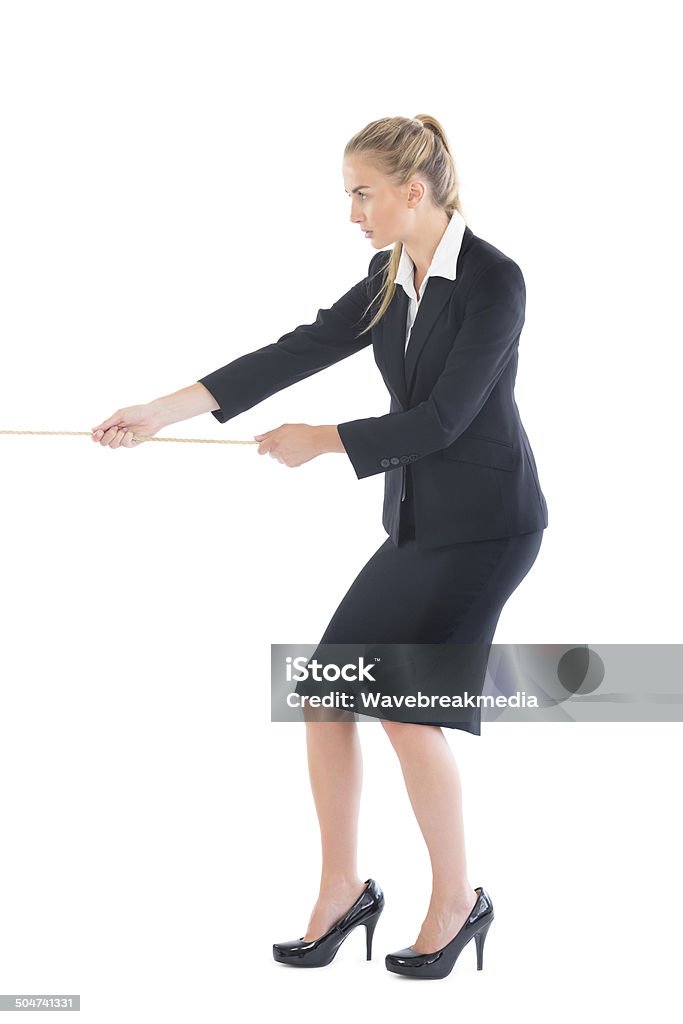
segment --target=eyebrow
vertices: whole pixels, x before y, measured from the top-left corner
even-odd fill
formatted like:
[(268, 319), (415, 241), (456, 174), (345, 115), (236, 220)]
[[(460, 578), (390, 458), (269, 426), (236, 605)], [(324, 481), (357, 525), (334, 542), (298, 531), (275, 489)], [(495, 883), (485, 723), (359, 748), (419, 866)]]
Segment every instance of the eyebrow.
[[(372, 186), (366, 185), (361, 185), (352, 189), (352, 193), (355, 193), (363, 189), (369, 188)], [(349, 194), (348, 191), (347, 194)]]

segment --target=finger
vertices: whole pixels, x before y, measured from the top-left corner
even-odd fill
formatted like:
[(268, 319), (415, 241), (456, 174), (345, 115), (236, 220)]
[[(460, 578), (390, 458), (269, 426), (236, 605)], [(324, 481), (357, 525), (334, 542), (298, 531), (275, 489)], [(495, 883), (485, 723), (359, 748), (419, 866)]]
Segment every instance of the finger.
[(121, 443), (123, 447), (131, 448), (136, 447), (140, 443), (141, 443), (138, 439), (134, 438), (134, 434), (133, 431), (126, 431), (123, 439)]
[[(100, 427), (95, 428), (91, 428), (92, 432), (91, 436), (93, 440), (97, 441), (101, 440), (101, 439), (106, 432), (106, 430)], [(118, 425), (113, 427), (109, 427), (108, 429), (118, 429)]]
[(104, 431), (101, 438), (99, 443), (103, 446), (108, 446), (117, 433), (117, 427), (110, 427), (108, 430)]
[(273, 431), (269, 431), (264, 433), (256, 435), (253, 435), (254, 439), (260, 441), (269, 436), (272, 432)]
[(103, 432), (112, 426), (119, 425), (121, 421), (121, 410), (117, 410), (112, 416), (102, 421), (93, 428), (93, 431), (102, 430)]
[(111, 442), (110, 445), (111, 448), (119, 448), (123, 439), (125, 435), (125, 431), (121, 429), (116, 431), (116, 435)]
[(100, 443), (107, 446), (111, 440), (115, 437), (118, 431), (119, 427), (113, 426), (105, 430), (98, 431), (95, 436), (95, 440), (99, 440)]

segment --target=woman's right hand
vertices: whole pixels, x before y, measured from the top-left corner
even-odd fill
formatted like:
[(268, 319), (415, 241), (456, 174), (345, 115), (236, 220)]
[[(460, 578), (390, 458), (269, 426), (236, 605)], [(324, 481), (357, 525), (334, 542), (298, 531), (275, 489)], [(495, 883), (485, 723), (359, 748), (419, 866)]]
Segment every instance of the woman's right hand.
[(151, 404), (143, 404), (120, 409), (92, 429), (92, 440), (104, 446), (115, 448), (123, 447), (133, 448), (144, 442), (133, 438), (133, 434), (152, 436), (158, 432), (166, 423), (160, 411)]

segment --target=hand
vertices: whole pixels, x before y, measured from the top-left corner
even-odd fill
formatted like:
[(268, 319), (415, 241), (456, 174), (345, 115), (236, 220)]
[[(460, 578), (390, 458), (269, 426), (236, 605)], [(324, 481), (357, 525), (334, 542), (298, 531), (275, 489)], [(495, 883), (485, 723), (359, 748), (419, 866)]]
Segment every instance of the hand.
[(273, 430), (258, 435), (254, 435), (254, 439), (261, 442), (258, 449), (258, 455), (269, 454), (278, 461), (290, 467), (297, 467), (330, 450), (326, 445), (324, 432), (328, 427), (313, 426), (306, 424), (284, 424)]
[(114, 448), (124, 447), (133, 448), (144, 442), (133, 439), (133, 433), (152, 436), (166, 424), (159, 410), (154, 408), (151, 404), (143, 404), (120, 409), (92, 429), (92, 441)]

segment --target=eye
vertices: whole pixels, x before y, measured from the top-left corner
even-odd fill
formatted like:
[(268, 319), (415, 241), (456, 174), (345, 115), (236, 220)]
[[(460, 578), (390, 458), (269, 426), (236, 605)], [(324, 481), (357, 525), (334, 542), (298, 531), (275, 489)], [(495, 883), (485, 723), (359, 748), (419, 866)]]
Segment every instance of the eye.
[(367, 198), (366, 194), (365, 194), (361, 192), (357, 192), (358, 196), (363, 198)]

